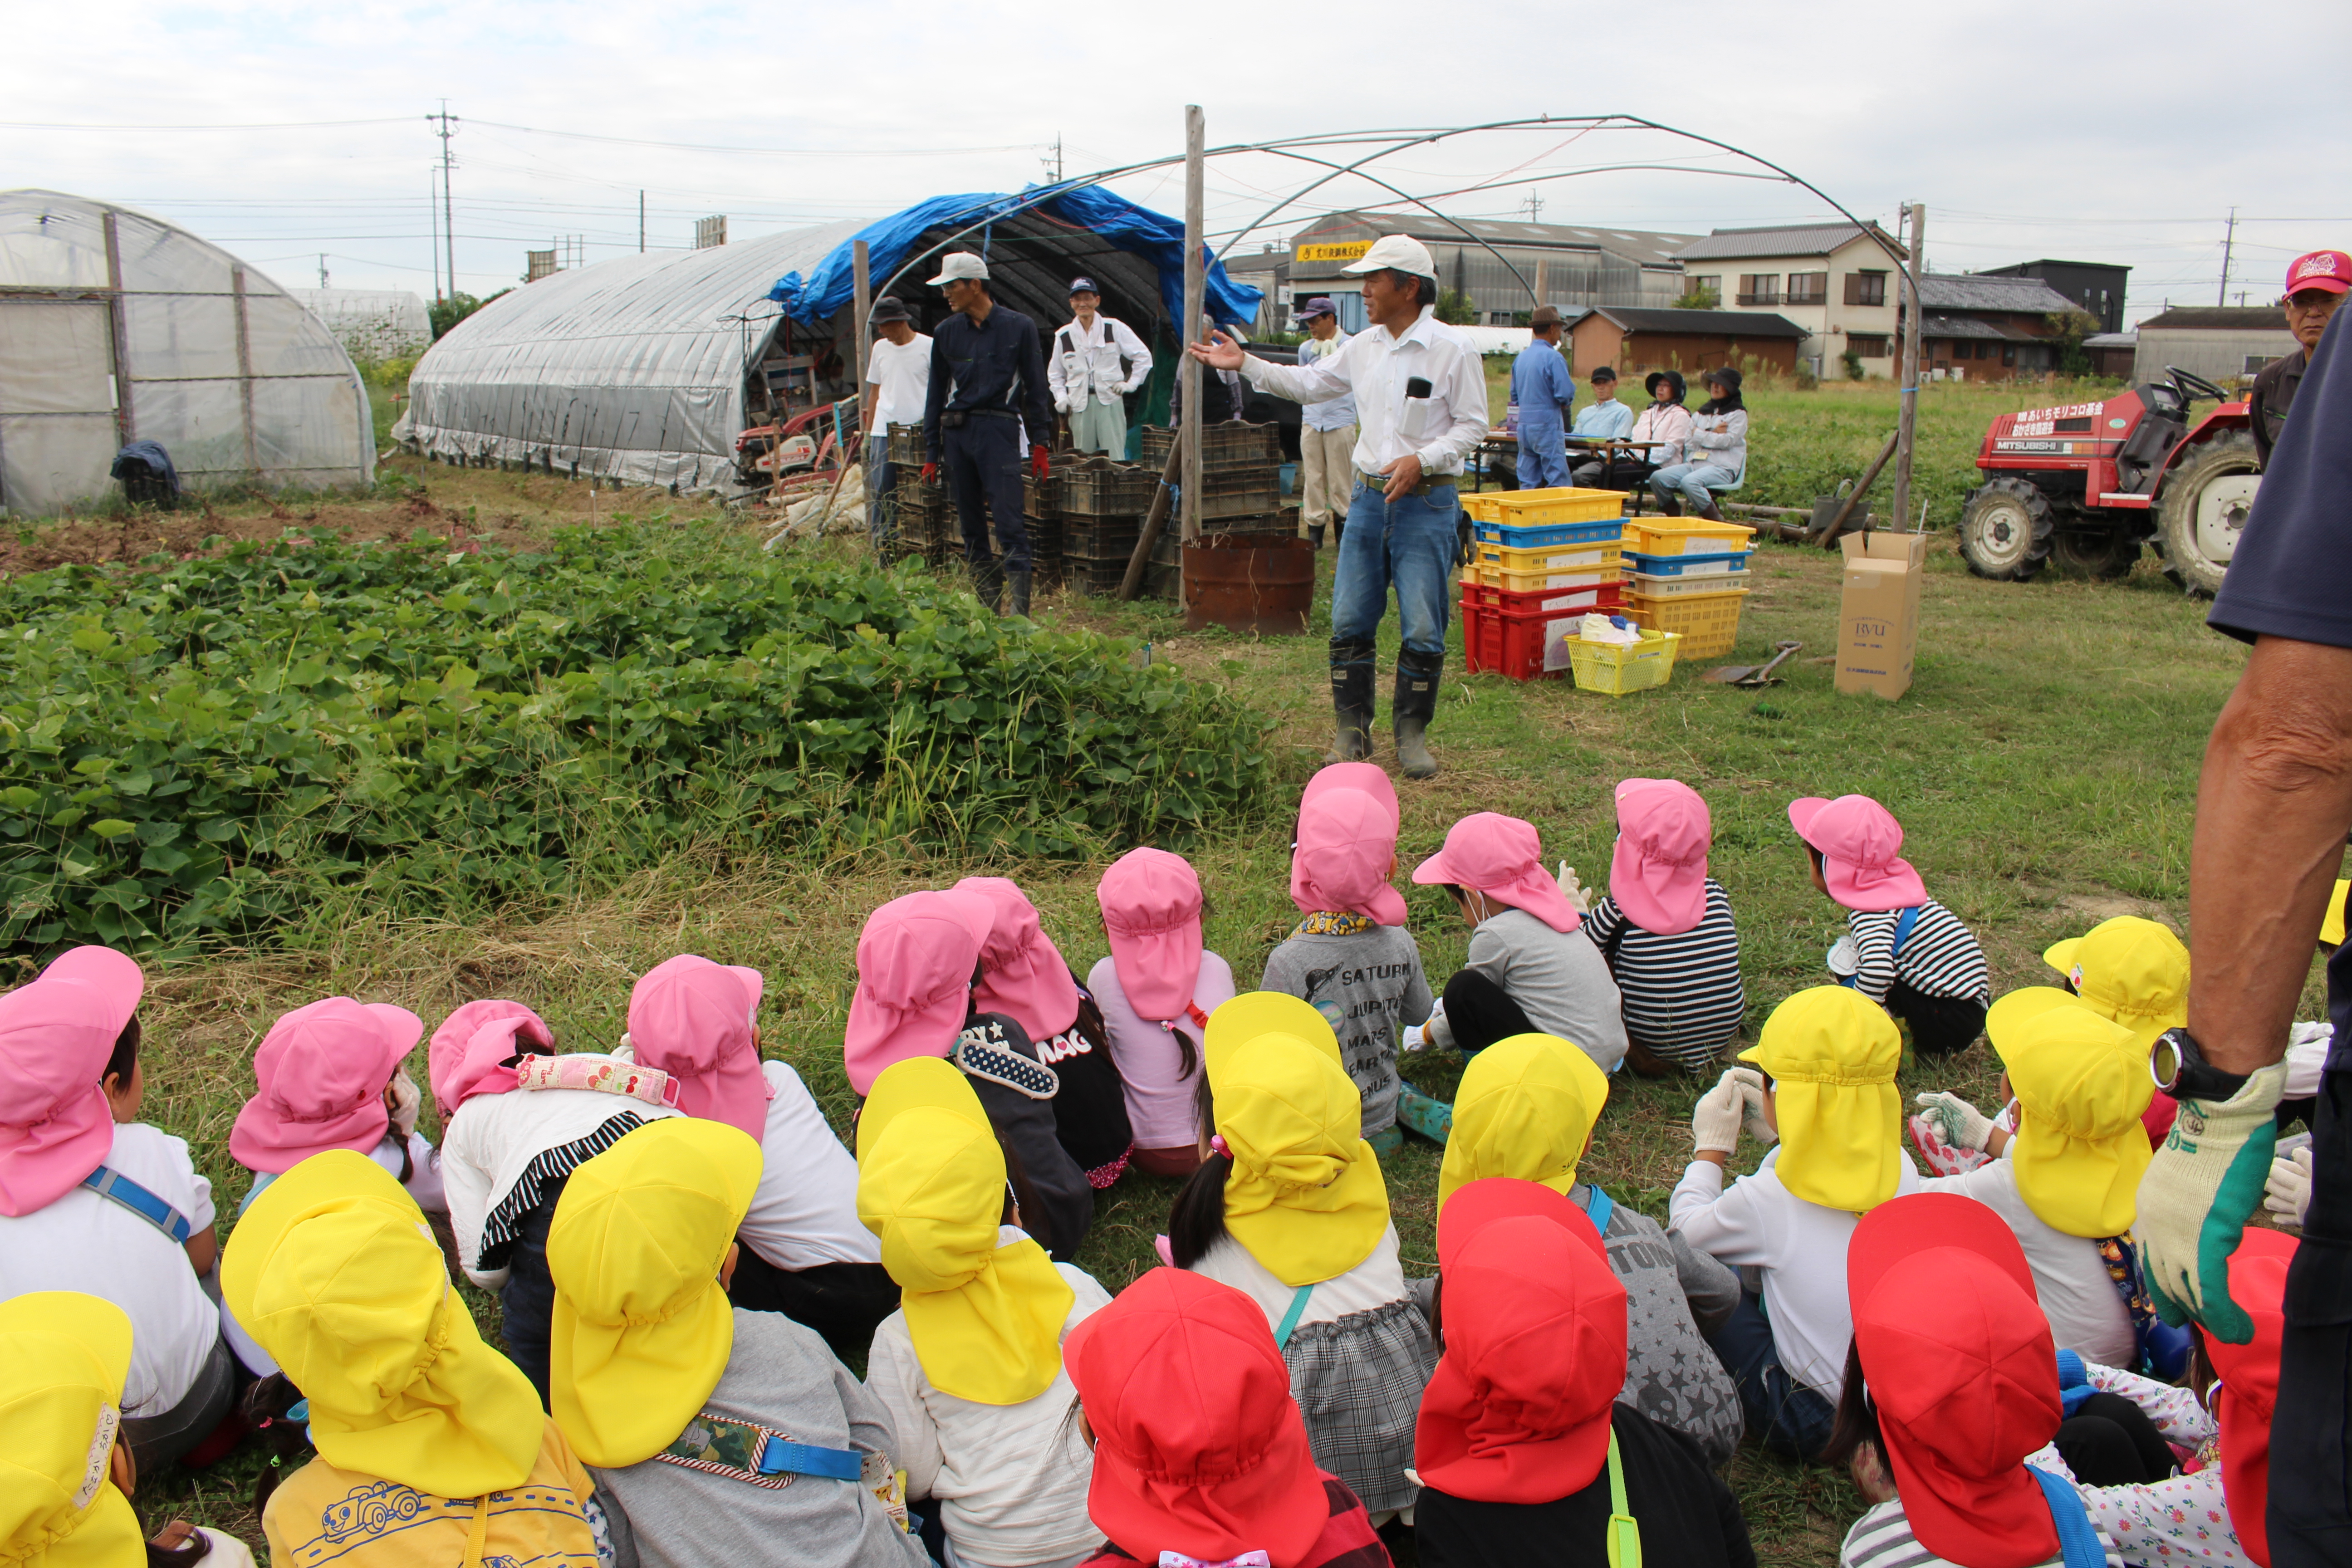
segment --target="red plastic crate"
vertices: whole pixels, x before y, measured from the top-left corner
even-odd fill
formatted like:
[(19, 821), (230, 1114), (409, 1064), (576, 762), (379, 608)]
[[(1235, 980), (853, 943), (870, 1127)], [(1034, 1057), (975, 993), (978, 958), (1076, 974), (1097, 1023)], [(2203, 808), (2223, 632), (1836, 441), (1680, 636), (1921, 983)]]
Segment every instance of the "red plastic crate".
[(1461, 606), (1465, 666), (1470, 673), (1494, 672), (1519, 681), (1569, 674), (1570, 667), (1565, 643), (1553, 668), (1546, 668), (1548, 647), (1552, 644), (1552, 627), (1565, 624), (1571, 626), (1586, 611), (1575, 610), (1515, 614), (1479, 605), (1466, 594)]
[(1599, 612), (1614, 613), (1622, 610), (1622, 582), (1611, 583), (1594, 588), (1546, 590), (1520, 593), (1467, 582), (1463, 584), (1465, 605), (1511, 615), (1539, 615), (1553, 616)]

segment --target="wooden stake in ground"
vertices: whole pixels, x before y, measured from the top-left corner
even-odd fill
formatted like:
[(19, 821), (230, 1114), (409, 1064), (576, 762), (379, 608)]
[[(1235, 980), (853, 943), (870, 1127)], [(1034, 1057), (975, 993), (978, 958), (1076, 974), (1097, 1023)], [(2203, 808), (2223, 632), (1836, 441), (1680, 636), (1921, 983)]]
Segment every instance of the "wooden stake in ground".
[(870, 301), (869, 257), (867, 242), (861, 238), (853, 241), (855, 399), (862, 405), (870, 349), (869, 312)]
[(1907, 284), (1908, 296), (1906, 310), (1900, 407), (1893, 510), (1895, 529), (1907, 528), (1919, 382), (1923, 309), (1920, 291), (1923, 261), (1925, 204), (1909, 204), (1908, 259), (1901, 273)]
[[(1179, 334), (1179, 343), (1190, 343), (1200, 333), (1204, 306), (1204, 118), (1201, 108), (1195, 104), (1185, 110), (1186, 158), (1184, 318)], [(1186, 352), (1179, 361), (1184, 404), (1177, 444), (1182, 461), (1181, 544), (1188, 547), (1199, 539), (1203, 482), (1202, 405), (1203, 366)], [(1189, 605), (1189, 584), (1184, 580), (1183, 553), (1179, 548), (1179, 604)]]
[(1121, 601), (1131, 601), (1138, 596), (1155, 544), (1164, 530), (1169, 514), (1171, 488), (1180, 479), (1184, 445), (1181, 431), (1171, 449), (1151, 503), (1148, 510), (1118, 593)]
[[(1902, 432), (1899, 426), (1897, 431), (1890, 435), (1878, 454), (1852, 490), (1820, 537), (1819, 542), (1824, 549), (1832, 547), (1839, 538), (1855, 507), (1860, 504), (1901, 441)], [(1864, 515), (1868, 518), (1866, 507)]]

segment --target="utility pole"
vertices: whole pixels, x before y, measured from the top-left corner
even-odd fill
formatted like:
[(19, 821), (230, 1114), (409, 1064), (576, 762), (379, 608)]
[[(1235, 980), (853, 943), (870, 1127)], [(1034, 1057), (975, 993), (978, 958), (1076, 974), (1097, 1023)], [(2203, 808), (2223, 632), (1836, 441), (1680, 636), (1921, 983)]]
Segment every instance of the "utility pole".
[(1542, 199), (1539, 194), (1531, 191), (1527, 197), (1528, 218), (1531, 223), (1539, 221)]
[(319, 268), (320, 287), (322, 291), (329, 288), (329, 274), (326, 263), (327, 258), (326, 253), (320, 253), (319, 258)]
[[(1181, 345), (1199, 338), (1205, 295), (1204, 236), (1204, 115), (1200, 106), (1187, 106), (1185, 112), (1185, 244), (1183, 304), (1185, 317), (1177, 334)], [(1203, 367), (1187, 352), (1179, 364), (1184, 412), (1178, 437), (1182, 450), (1180, 541), (1184, 547), (1199, 540), (1204, 469), (1202, 389)], [(1179, 555), (1179, 605), (1189, 605), (1189, 584), (1184, 579), (1181, 546)]]
[(443, 300), (437, 198), (433, 171), (428, 168), (428, 222), (432, 231), (429, 256), (434, 279), (435, 300), (436, 304)]
[(450, 298), (454, 300), (457, 292), (454, 257), (454, 233), (450, 181), (452, 164), (450, 142), (457, 119), (447, 111), (446, 97), (439, 113), (426, 115), (427, 121), (438, 121), (437, 134), (443, 142), (442, 164), (443, 236), (446, 249), (446, 268)]
[(1909, 510), (1920, 368), (1919, 363), (1923, 314), (1919, 282), (1924, 270), (1925, 204), (1907, 204), (1909, 258), (1904, 275), (1908, 292), (1904, 320), (1905, 335), (1893, 508), (1895, 529), (1909, 529)]
[(1060, 184), (1064, 177), (1064, 152), (1061, 133), (1057, 132), (1053, 143), (1051, 156), (1041, 161), (1051, 174), (1051, 184)]
[(2235, 206), (2231, 208), (2225, 236), (2224, 255), (2220, 290), (2217, 300), (2217, 306), (2226, 307), (2231, 266), (2235, 217)]
[(646, 253), (646, 192), (641, 188), (639, 195), (640, 240), (640, 254)]

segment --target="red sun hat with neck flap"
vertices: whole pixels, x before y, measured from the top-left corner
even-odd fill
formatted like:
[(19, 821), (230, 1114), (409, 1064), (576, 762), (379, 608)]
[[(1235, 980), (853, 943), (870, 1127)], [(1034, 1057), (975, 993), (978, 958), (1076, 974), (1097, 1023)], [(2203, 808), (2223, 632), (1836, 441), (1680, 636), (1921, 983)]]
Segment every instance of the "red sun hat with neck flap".
[(1578, 931), (1581, 920), (1552, 875), (1542, 867), (1540, 838), (1532, 825), (1516, 817), (1481, 812), (1462, 818), (1450, 828), (1442, 849), (1415, 867), (1412, 879), (1419, 885), (1453, 885), (1483, 893), (1488, 900), (1530, 913), (1561, 934)]
[(1924, 884), (1916, 869), (1899, 855), (1905, 836), (1898, 821), (1883, 805), (1865, 795), (1849, 795), (1832, 800), (1806, 796), (1790, 803), (1787, 816), (1801, 838), (1823, 857), (1823, 879), (1833, 900), (1852, 910), (1873, 912), (1915, 907), (1926, 901)]
[(2063, 1416), (2053, 1344), (2021, 1247), (2006, 1222), (1991, 1208), (1954, 1194), (1916, 1194), (1883, 1203), (1863, 1217), (1850, 1242), (1847, 1264), (1854, 1336), (1869, 1395), (1876, 1408), (1886, 1458), (1907, 1521), (1923, 1548), (1963, 1568), (2029, 1568), (2055, 1557), (2061, 1547), (2047, 1500), (2023, 1461), (2053, 1439)]

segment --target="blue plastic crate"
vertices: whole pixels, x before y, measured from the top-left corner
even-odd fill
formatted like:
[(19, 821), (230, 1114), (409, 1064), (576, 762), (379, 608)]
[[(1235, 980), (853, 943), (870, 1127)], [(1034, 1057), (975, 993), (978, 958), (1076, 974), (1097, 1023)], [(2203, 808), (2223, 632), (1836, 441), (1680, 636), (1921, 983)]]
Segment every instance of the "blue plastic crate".
[(1612, 518), (1593, 521), (1528, 526), (1519, 526), (1479, 521), (1472, 523), (1475, 539), (1512, 548), (1528, 548), (1568, 544), (1613, 542), (1622, 536), (1622, 519)]
[(1626, 570), (1645, 575), (1667, 577), (1735, 574), (1748, 570), (1748, 551), (1737, 552), (1708, 554), (1653, 555), (1626, 552), (1622, 557)]

